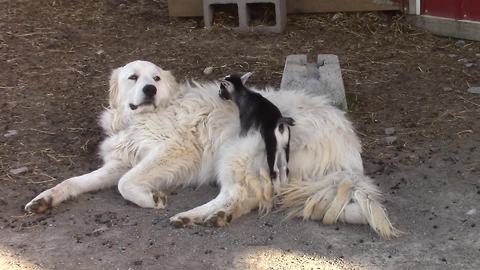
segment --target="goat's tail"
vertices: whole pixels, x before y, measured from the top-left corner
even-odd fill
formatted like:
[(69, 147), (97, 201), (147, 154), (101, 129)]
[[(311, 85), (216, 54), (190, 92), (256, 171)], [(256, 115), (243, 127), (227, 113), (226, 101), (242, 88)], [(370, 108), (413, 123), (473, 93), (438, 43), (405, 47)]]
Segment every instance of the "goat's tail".
[(278, 125), (283, 124), (285, 124), (289, 126), (294, 126), (295, 124), (295, 120), (293, 118), (289, 117), (283, 117), (278, 120)]
[(282, 209), (287, 210), (287, 218), (294, 217), (303, 217), (303, 219), (321, 220), (325, 224), (332, 224), (339, 221), (347, 223), (358, 224), (369, 224), (374, 231), (384, 238), (392, 238), (398, 236), (401, 232), (393, 227), (388, 217), (385, 209), (379, 201), (381, 197), (380, 193), (369, 177), (360, 174), (345, 172), (338, 172), (323, 176), (316, 181), (306, 182), (293, 182), (283, 188), (280, 195), (280, 202)]

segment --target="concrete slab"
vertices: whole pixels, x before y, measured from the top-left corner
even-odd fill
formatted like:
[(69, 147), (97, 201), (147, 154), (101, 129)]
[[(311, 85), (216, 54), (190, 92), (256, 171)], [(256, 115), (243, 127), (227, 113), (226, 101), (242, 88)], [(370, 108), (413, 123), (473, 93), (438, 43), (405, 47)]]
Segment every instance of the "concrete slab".
[(309, 93), (312, 93), (316, 95), (325, 95), (331, 100), (334, 105), (346, 111), (348, 109), (347, 104), (342, 76), (339, 61), (337, 55), (325, 54), (321, 54), (317, 56), (317, 63), (308, 63), (306, 55), (290, 55), (287, 57), (280, 89), (303, 89)]
[(467, 89), (469, 90), (466, 90), (470, 93), (475, 94), (480, 94), (480, 86), (476, 86), (478, 87), (471, 87)]

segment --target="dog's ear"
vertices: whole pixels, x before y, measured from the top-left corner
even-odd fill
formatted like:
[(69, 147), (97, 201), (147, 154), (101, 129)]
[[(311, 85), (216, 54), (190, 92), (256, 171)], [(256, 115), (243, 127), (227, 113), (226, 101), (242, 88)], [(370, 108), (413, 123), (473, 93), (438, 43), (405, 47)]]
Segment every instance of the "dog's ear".
[(121, 67), (113, 70), (110, 77), (109, 86), (109, 105), (111, 109), (116, 109), (120, 106), (118, 98), (119, 94), (119, 88), (118, 90), (119, 80), (119, 75)]
[(160, 83), (162, 84), (163, 88), (161, 89), (159, 94), (161, 98), (160, 101), (159, 105), (162, 106), (166, 106), (171, 99), (175, 96), (179, 89), (180, 88), (178, 84), (174, 75), (170, 71), (162, 69), (163, 68), (158, 67), (160, 76)]
[(254, 72), (247, 72), (247, 73), (241, 76), (241, 80), (243, 85), (245, 85), (248, 80), (253, 73)]
[(171, 71), (159, 68), (161, 76), (161, 80), (171, 89), (169, 90), (177, 90), (178, 86), (178, 84), (174, 75), (173, 75)]

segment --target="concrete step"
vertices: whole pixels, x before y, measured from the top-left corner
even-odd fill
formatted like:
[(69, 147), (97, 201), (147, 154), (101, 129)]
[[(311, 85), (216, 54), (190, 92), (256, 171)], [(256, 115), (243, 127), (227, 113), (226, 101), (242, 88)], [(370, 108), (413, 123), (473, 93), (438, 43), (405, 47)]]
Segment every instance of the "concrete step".
[(347, 104), (342, 76), (339, 61), (337, 55), (325, 54), (318, 55), (316, 63), (308, 63), (306, 55), (290, 55), (287, 57), (280, 88), (283, 89), (301, 89), (316, 95), (323, 95), (329, 98), (334, 105), (346, 111), (348, 109)]

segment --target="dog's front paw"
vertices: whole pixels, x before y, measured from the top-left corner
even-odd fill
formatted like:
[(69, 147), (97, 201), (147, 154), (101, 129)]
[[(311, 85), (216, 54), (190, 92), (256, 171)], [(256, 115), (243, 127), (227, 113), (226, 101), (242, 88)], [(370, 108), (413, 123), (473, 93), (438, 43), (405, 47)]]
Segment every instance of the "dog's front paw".
[[(37, 196), (28, 203), (26, 205), (24, 209), (26, 212), (31, 213), (38, 213), (36, 214), (44, 213), (48, 210), (50, 209), (57, 204), (58, 204), (58, 199), (59, 192), (55, 191), (56, 190), (52, 188), (44, 191)], [(57, 200), (57, 202), (54, 201)]]
[(44, 213), (48, 210), (52, 208), (52, 204), (53, 200), (52, 197), (46, 197), (48, 198), (42, 197), (44, 198), (34, 199), (27, 204), (24, 209), (26, 212), (39, 214)]

